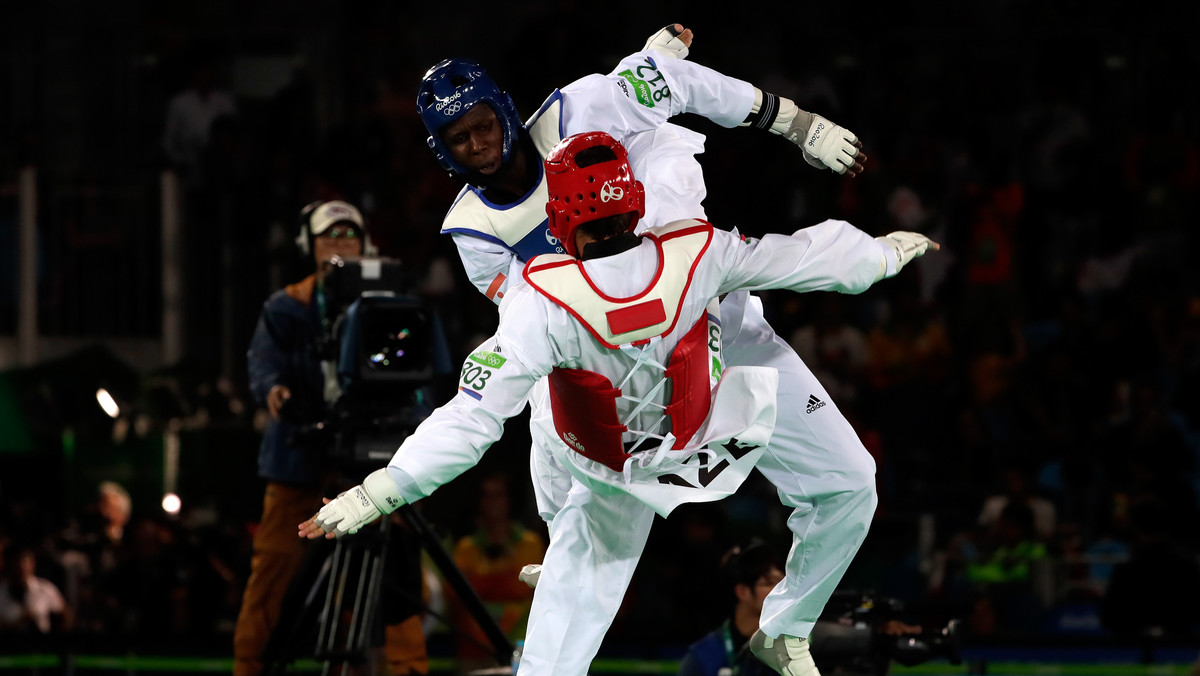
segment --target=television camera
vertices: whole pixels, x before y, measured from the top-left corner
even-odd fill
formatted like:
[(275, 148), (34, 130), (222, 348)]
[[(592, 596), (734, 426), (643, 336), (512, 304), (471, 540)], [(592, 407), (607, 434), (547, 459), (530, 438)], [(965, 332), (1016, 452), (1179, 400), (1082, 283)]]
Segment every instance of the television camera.
[(404, 439), (435, 407), (433, 383), (436, 376), (452, 373), (448, 345), (437, 313), (418, 296), (405, 292), (411, 282), (396, 258), (334, 258), (325, 265), (323, 318), (326, 332), (315, 348), (325, 374), (326, 415), (303, 432), (312, 435), (335, 466), (374, 469), (387, 462)]
[[(314, 347), (325, 377), (325, 412), (292, 413), (309, 421), (300, 425), (294, 442), (321, 451), (334, 471), (356, 478), (387, 464), (403, 441), (435, 409), (434, 382), (439, 375), (452, 375), (449, 349), (438, 315), (428, 303), (403, 291), (411, 284), (398, 260), (385, 258), (334, 258), (324, 264), (323, 293), (318, 300), (326, 332)], [(404, 568), (402, 559), (412, 559), (417, 549), (424, 549), (486, 634), (499, 660), (506, 661), (514, 648), (422, 516), (412, 505), (402, 505), (392, 518), (379, 519), (379, 528), (368, 528), (355, 537), (338, 539), (330, 553), (317, 548), (293, 581), (284, 604), (291, 621), (278, 626), (263, 657), (267, 675), (283, 673), (288, 663), (300, 656), (300, 645), (312, 645), (312, 656), (327, 663), (364, 664), (368, 647), (384, 644), (381, 599), (419, 604), (420, 566)], [(396, 566), (404, 572), (415, 569), (417, 577), (405, 590), (397, 582)], [(406, 527), (396, 527), (394, 519), (402, 521)]]
[(855, 591), (838, 590), (830, 600), (812, 631), (812, 655), (821, 673), (849, 676), (886, 676), (893, 661), (907, 667), (915, 666), (936, 658), (943, 658), (953, 665), (962, 664), (959, 632), (961, 621), (952, 619), (936, 627), (923, 626), (920, 632), (901, 631), (893, 633), (886, 631), (887, 622), (898, 620), (904, 608), (898, 600)]

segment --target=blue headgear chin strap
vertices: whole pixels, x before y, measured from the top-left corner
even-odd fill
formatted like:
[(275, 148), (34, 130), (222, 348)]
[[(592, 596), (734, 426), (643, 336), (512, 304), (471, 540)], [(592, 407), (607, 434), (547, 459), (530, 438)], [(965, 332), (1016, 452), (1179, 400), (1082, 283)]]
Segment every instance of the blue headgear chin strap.
[(472, 172), (456, 160), (442, 139), (440, 132), (445, 126), (460, 119), (477, 104), (486, 102), (495, 112), (503, 132), (502, 163), (506, 165), (510, 162), (514, 144), (518, 142), (519, 133), (523, 126), (511, 97), (500, 89), (483, 68), (475, 61), (463, 59), (447, 59), (430, 68), (422, 78), (417, 97), (417, 110), (429, 133), (428, 144), (442, 166), (453, 175), (464, 178)]

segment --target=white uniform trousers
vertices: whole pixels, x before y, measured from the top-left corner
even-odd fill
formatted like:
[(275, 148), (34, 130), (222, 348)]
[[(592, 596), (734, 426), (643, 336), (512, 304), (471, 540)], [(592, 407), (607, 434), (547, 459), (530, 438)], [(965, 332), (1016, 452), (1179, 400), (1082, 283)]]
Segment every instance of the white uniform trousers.
[[(807, 366), (762, 318), (761, 301), (751, 296), (741, 331), (725, 353), (729, 365), (750, 364), (775, 366), (779, 371), (778, 416), (773, 437), (757, 467), (778, 491), (782, 504), (792, 510), (786, 523), (793, 536), (784, 571), (786, 576), (765, 599), (759, 625), (765, 634), (807, 637), (865, 538), (877, 504), (874, 461), (852, 427)], [(825, 405), (810, 407), (810, 397)]]
[[(786, 522), (793, 536), (785, 567), (785, 578), (765, 599), (760, 625), (766, 634), (807, 637), (864, 540), (877, 503), (874, 460), (813, 373), (764, 320), (760, 300), (751, 296), (740, 329), (724, 352), (729, 365), (773, 366), (779, 370), (778, 413), (774, 435), (757, 468), (777, 488), (782, 504), (793, 511)], [(559, 441), (534, 435), (531, 467), (538, 509), (550, 527), (550, 541), (532, 606), (520, 671), (521, 676), (584, 676), (620, 606), (655, 517), (651, 508), (621, 492), (600, 496), (577, 484), (544, 448)], [(535, 388), (533, 415), (549, 415), (548, 403), (537, 403), (545, 385)], [(553, 616), (539, 599), (554, 598), (559, 609)], [(824, 404), (808, 413), (810, 395)]]
[(530, 612), (525, 644), (518, 671), (521, 676), (585, 676), (622, 601), (646, 542), (655, 515), (651, 508), (626, 493), (616, 490), (600, 494), (567, 477), (574, 484), (550, 526), (550, 540)]

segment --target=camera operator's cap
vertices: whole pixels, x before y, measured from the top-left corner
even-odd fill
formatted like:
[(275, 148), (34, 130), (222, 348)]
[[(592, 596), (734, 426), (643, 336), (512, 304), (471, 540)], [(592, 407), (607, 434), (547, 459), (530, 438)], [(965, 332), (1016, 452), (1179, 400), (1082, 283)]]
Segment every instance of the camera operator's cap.
[(322, 204), (314, 210), (309, 220), (311, 236), (315, 237), (320, 235), (334, 225), (339, 223), (348, 222), (361, 231), (364, 226), (363, 219), (359, 210), (354, 206), (346, 202), (338, 200), (333, 200)]

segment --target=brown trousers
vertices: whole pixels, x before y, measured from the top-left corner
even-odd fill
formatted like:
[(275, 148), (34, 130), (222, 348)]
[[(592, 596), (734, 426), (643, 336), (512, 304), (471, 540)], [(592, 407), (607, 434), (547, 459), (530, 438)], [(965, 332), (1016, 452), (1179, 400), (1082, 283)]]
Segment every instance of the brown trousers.
[(258, 676), (263, 669), (261, 654), (279, 620), (280, 608), (288, 587), (304, 558), (305, 543), (297, 534), (297, 525), (312, 516), (321, 505), (317, 491), (269, 481), (266, 487), (261, 520), (254, 536), (250, 575), (247, 581), (234, 634), (234, 676)]

